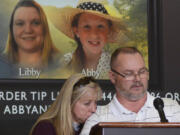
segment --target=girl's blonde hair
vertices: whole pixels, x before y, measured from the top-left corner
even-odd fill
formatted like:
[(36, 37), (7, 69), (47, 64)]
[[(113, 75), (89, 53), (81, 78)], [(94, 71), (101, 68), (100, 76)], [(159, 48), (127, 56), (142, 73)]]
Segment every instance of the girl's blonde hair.
[(73, 75), (65, 82), (60, 91), (60, 92), (55, 101), (47, 111), (43, 114), (42, 114), (34, 125), (30, 133), (30, 135), (32, 135), (33, 131), (38, 123), (42, 121), (48, 121), (53, 124), (54, 127), (57, 135), (72, 135), (74, 134), (73, 125), (72, 127), (73, 120), (72, 113), (72, 109), (74, 105), (79, 99), (80, 97), (84, 95), (85, 92), (89, 90), (89, 89), (86, 88), (89, 87), (96, 89), (98, 94), (98, 99), (101, 99), (101, 95), (102, 95), (100, 86), (96, 83), (92, 77), (85, 77), (81, 74), (77, 74)]

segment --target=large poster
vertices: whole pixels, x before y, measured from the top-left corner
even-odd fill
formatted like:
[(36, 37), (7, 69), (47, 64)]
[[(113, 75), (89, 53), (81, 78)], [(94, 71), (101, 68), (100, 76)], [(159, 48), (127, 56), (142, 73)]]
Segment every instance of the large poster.
[[(0, 71), (0, 79), (20, 79), (65, 79), (75, 73), (82, 73), (88, 76), (93, 76), (98, 79), (108, 79), (108, 72), (110, 68), (109, 64), (111, 55), (116, 48), (126, 46), (135, 46), (142, 52), (145, 58), (146, 64), (148, 66), (147, 22), (147, 0), (90, 0), (90, 3), (84, 3), (84, 5), (79, 5), (79, 0), (34, 0), (40, 5), (36, 5), (38, 9), (26, 6), (18, 7), (14, 9), (19, 1), (17, 0), (2, 0), (0, 7), (1, 18), (0, 27), (0, 62), (1, 66)], [(84, 27), (85, 31), (80, 28)], [(99, 10), (99, 3), (101, 3)], [(98, 3), (94, 5), (92, 3)]]

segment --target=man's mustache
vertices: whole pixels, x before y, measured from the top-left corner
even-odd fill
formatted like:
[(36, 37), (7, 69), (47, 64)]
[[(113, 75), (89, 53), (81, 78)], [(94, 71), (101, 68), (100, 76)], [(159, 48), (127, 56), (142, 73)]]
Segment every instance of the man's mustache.
[(135, 82), (135, 83), (131, 85), (131, 88), (138, 87), (144, 87), (143, 83), (138, 81), (139, 82)]

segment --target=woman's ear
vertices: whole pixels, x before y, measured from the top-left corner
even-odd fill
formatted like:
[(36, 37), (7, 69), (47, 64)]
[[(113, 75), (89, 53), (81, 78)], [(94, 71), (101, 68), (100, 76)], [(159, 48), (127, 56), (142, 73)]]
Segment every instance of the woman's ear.
[(73, 27), (73, 31), (77, 38), (78, 37), (79, 38), (78, 28), (77, 27)]

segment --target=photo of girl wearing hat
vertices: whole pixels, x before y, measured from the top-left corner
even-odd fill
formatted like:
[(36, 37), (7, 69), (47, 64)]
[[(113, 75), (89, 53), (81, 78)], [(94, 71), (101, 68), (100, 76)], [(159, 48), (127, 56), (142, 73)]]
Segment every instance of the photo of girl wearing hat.
[[(75, 73), (82, 73), (88, 76), (93, 76), (98, 79), (108, 79), (107, 72), (109, 69), (109, 61), (111, 53), (117, 48), (123, 46), (133, 46), (138, 48), (142, 52), (145, 57), (146, 66), (148, 63), (148, 41), (147, 35), (148, 30), (147, 23), (147, 0), (128, 1), (120, 0), (55, 0), (51, 1), (35, 0), (33, 2), (38, 4), (37, 8), (41, 13), (36, 12), (41, 21), (40, 25), (42, 28), (35, 32), (32, 33), (42, 38), (36, 47), (32, 44), (28, 45), (20, 43), (16, 33), (20, 30), (15, 28), (14, 22), (17, 17), (17, 15), (22, 13), (26, 17), (33, 16), (26, 12), (19, 12), (21, 7), (14, 9), (19, 0), (15, 0), (12, 4), (11, 0), (2, 0), (0, 11), (2, 14), (0, 28), (2, 29), (0, 39), (0, 52), (1, 54), (5, 53), (5, 56), (8, 61), (22, 68), (31, 68), (31, 67), (40, 69), (47, 72), (41, 72), (39, 78), (56, 79), (65, 79)], [(84, 24), (88, 31), (83, 29)], [(29, 7), (24, 7), (25, 11)], [(28, 0), (20, 0), (25, 2)], [(23, 50), (20, 48), (25, 47)], [(41, 6), (40, 10), (38, 6)], [(15, 13), (12, 13), (13, 9)], [(28, 79), (31, 76), (27, 76)]]
[(62, 60), (64, 64), (68, 74), (82, 73), (88, 76), (93, 76), (99, 79), (107, 79), (107, 74), (110, 68), (109, 64), (110, 60), (110, 53), (104, 50), (105, 45), (108, 43), (114, 43), (119, 41), (123, 36), (123, 32), (127, 30), (121, 19), (110, 15), (104, 5), (108, 2), (104, 0), (79, 0), (78, 4), (76, 8), (70, 7), (66, 7), (58, 9), (59, 13), (57, 17), (53, 17), (53, 15), (49, 16), (54, 25), (63, 33), (69, 37), (75, 40), (77, 44), (76, 50), (65, 54)]

